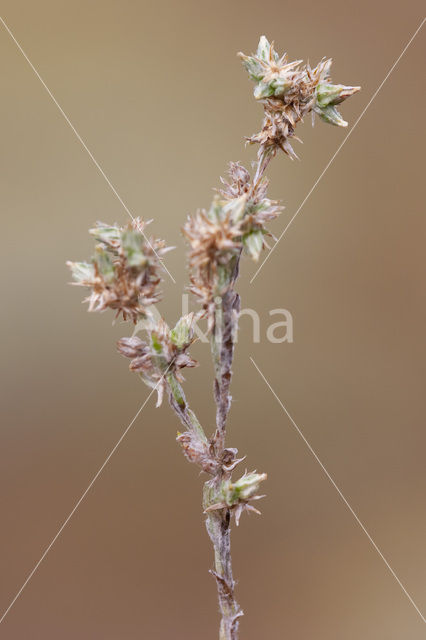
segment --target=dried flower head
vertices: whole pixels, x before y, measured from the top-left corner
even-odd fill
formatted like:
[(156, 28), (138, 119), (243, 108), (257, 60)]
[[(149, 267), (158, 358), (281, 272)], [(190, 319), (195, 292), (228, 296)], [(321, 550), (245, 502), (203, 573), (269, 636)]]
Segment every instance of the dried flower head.
[[(193, 217), (189, 217), (183, 228), (183, 232), (190, 245), (189, 263), (192, 271), (190, 289), (201, 301), (205, 309), (211, 305), (215, 296), (222, 295), (231, 282), (232, 274), (232, 263), (239, 254), (242, 247), (239, 223), (233, 215), (233, 207), (229, 207), (226, 203), (215, 198), (209, 211), (200, 210)], [(240, 208), (244, 209), (246, 196), (241, 196)]]
[(235, 221), (239, 223), (239, 230), (242, 235), (254, 227), (261, 228), (265, 231), (265, 224), (276, 218), (284, 208), (278, 201), (270, 199), (266, 196), (269, 184), (269, 180), (265, 177), (260, 176), (257, 180), (252, 181), (249, 171), (239, 163), (230, 162), (228, 170), (229, 181), (228, 182), (221, 178), (223, 187), (219, 192), (225, 200), (231, 201), (240, 198), (239, 202), (243, 202), (241, 197), (245, 195), (244, 208), (238, 207), (234, 217)]
[(229, 179), (228, 183), (222, 176), (220, 179), (223, 186), (219, 193), (227, 200), (231, 200), (249, 193), (252, 187), (251, 182), (251, 177), (249, 171), (242, 165), (238, 162), (230, 162), (228, 168), (228, 175)]
[(208, 212), (203, 209), (188, 219), (182, 231), (190, 244), (189, 262), (191, 270), (191, 290), (200, 300), (208, 315), (212, 311), (214, 298), (223, 295), (234, 279), (236, 263), (243, 248), (254, 261), (258, 261), (262, 248), (266, 245), (264, 236), (271, 235), (264, 226), (279, 215), (283, 208), (279, 203), (266, 197), (268, 181), (265, 177), (253, 182), (248, 170), (239, 163), (230, 163), (228, 171), (229, 180), (221, 179), (223, 186)]
[(191, 313), (182, 317), (173, 329), (169, 328), (165, 321), (161, 319), (147, 327), (148, 341), (144, 341), (137, 335), (121, 338), (116, 345), (119, 353), (131, 360), (129, 367), (131, 371), (137, 372), (145, 383), (152, 388), (156, 388), (158, 395), (157, 407), (161, 404), (166, 382), (165, 378), (168, 374), (173, 375), (179, 382), (184, 381), (180, 370), (186, 367), (194, 367), (199, 364), (188, 354), (188, 349), (194, 341), (194, 325), (195, 321), (194, 314)]
[(208, 474), (213, 475), (216, 473), (220, 465), (213, 452), (210, 443), (203, 440), (193, 431), (188, 430), (182, 433), (178, 433), (176, 440), (181, 444), (183, 452), (187, 460), (195, 464)]
[(332, 84), (330, 76), (331, 59), (323, 59), (313, 70), (309, 64), (301, 66), (302, 60), (288, 62), (287, 53), (280, 57), (266, 37), (261, 36), (256, 55), (248, 56), (238, 53), (250, 77), (255, 82), (254, 97), (264, 103), (264, 120), (262, 130), (248, 139), (252, 143), (258, 143), (266, 148), (270, 148), (274, 154), (279, 148), (292, 158), (297, 157), (289, 140), (295, 137), (296, 124), (309, 112), (316, 113), (326, 122), (339, 126), (348, 126), (337, 111), (336, 106), (358, 91), (361, 87), (350, 87)]
[(153, 238), (147, 239), (144, 230), (148, 223), (137, 217), (126, 227), (109, 226), (99, 222), (90, 232), (98, 241), (91, 262), (66, 262), (72, 272), (75, 285), (91, 288), (91, 295), (85, 299), (89, 304), (89, 311), (103, 311), (108, 308), (115, 310), (117, 318), (121, 313), (125, 321), (129, 317), (135, 324), (140, 317), (145, 316), (147, 307), (159, 301), (161, 297), (158, 288), (161, 279), (160, 275), (161, 257), (167, 250), (164, 241)]

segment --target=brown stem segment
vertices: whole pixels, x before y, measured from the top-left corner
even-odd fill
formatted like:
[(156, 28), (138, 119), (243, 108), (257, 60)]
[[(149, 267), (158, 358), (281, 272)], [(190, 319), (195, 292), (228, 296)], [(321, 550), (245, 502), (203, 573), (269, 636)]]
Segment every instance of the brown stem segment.
[(225, 446), (226, 423), (231, 403), (231, 397), (229, 392), (232, 374), (232, 366), (234, 350), (234, 339), (236, 331), (240, 306), (240, 298), (231, 286), (225, 293), (215, 299), (215, 318), (212, 336), (212, 347), (214, 359), (215, 371), (214, 392), (217, 409), (216, 416), (216, 423), (217, 431), (215, 444), (219, 455), (223, 454)]
[(270, 161), (274, 157), (276, 152), (273, 147), (266, 147), (265, 145), (261, 145), (258, 152), (258, 157), (256, 169), (252, 185), (252, 191), (254, 192), (262, 178)]
[[(239, 620), (243, 613), (235, 598), (234, 591), (235, 585), (232, 570), (230, 535), (230, 509), (222, 509), (207, 513), (206, 527), (214, 549), (214, 568), (211, 572), (216, 580), (221, 618), (219, 640), (238, 640), (238, 634)], [(204, 505), (211, 504), (211, 495), (214, 490), (215, 479), (205, 484), (204, 495)]]

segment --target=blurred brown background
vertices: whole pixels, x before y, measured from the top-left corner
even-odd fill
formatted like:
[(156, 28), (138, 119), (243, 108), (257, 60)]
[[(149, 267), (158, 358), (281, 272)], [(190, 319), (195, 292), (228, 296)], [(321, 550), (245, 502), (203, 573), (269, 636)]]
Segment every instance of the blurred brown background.
[[(252, 345), (250, 319), (244, 317), (236, 359), (229, 441), (247, 456), (247, 466), (269, 472), (262, 517), (244, 518), (232, 541), (239, 600), (245, 610), (241, 639), (344, 640), (421, 640), (426, 632), (421, 619), (249, 361), (252, 355), (422, 612), (426, 612), (425, 413), (424, 157), (423, 118), (423, 62), (426, 33), (421, 31), (252, 286), (253, 263), (245, 262), (240, 283), (243, 305), (258, 310), (262, 319), (262, 343)], [(422, 19), (420, 2), (311, 3), (235, 1), (81, 2), (4, 0), (1, 14), (134, 215), (156, 218), (152, 229), (178, 248), (166, 260), (178, 286), (166, 279), (161, 310), (171, 323), (179, 314), (182, 288), (186, 285), (185, 246), (179, 230), (187, 213), (207, 204), (229, 159), (250, 163), (255, 151), (244, 147), (242, 138), (258, 129), (262, 111), (252, 98), (252, 86), (234, 54), (253, 51), (262, 32), (294, 58), (334, 57), (333, 80), (363, 86), (363, 91), (342, 106), (343, 116), (353, 124)], [(114, 343), (128, 328), (111, 324), (112, 315), (90, 316), (80, 302), (83, 291), (69, 287), (65, 260), (89, 257), (92, 244), (85, 230), (97, 219), (125, 223), (127, 215), (3, 27), (0, 32), (2, 159), (2, 310), (0, 491), (2, 522), (0, 537), (1, 611), (6, 608), (149, 392), (115, 352)], [(201, 477), (184, 459), (174, 439), (178, 423), (166, 405), (157, 411), (152, 398), (1, 626), (0, 638), (57, 640), (215, 639), (218, 625), (215, 586), (207, 571), (213, 561), (200, 509)], [(271, 167), (271, 196), (283, 199), (286, 210), (273, 229), (279, 235), (343, 139), (345, 130), (307, 122), (298, 131), (305, 144), (296, 146), (301, 163), (281, 157)], [(188, 394), (204, 422), (213, 425), (209, 348), (199, 343), (195, 351), (203, 366), (188, 375)], [(294, 344), (270, 345), (265, 339), (269, 308), (286, 307), (294, 317)]]

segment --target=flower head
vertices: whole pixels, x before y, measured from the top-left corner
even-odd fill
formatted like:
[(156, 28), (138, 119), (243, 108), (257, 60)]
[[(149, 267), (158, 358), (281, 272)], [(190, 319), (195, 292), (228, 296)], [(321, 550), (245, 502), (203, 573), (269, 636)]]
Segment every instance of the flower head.
[(143, 230), (148, 223), (137, 217), (126, 227), (110, 226), (100, 223), (88, 232), (98, 240), (91, 262), (68, 262), (75, 284), (91, 289), (91, 295), (85, 299), (89, 304), (89, 311), (103, 311), (108, 308), (116, 310), (116, 317), (121, 314), (125, 320), (129, 317), (135, 324), (140, 317), (145, 316), (147, 307), (159, 301), (161, 296), (157, 288), (161, 280), (160, 273), (161, 257), (167, 250), (164, 241), (152, 238), (148, 240)]
[(205, 510), (207, 512), (225, 508), (229, 508), (234, 512), (237, 526), (241, 515), (244, 510), (260, 514), (260, 512), (250, 504), (251, 501), (260, 499), (265, 496), (258, 494), (260, 483), (267, 479), (267, 474), (258, 474), (255, 470), (254, 472), (246, 473), (236, 481), (228, 479), (222, 481), (219, 495), (214, 495), (209, 499), (219, 498), (219, 500), (208, 506)]
[(309, 112), (317, 113), (325, 122), (339, 126), (348, 126), (336, 109), (336, 105), (357, 92), (361, 88), (332, 84), (330, 76), (331, 59), (323, 59), (313, 70), (309, 64), (302, 66), (302, 59), (289, 63), (286, 53), (281, 57), (263, 35), (260, 39), (256, 54), (250, 56), (240, 53), (238, 54), (255, 85), (254, 97), (264, 103), (264, 120), (262, 130), (248, 139), (252, 143), (258, 143), (265, 148), (271, 148), (275, 154), (279, 148), (292, 158), (297, 157), (289, 140), (294, 137), (297, 123)]

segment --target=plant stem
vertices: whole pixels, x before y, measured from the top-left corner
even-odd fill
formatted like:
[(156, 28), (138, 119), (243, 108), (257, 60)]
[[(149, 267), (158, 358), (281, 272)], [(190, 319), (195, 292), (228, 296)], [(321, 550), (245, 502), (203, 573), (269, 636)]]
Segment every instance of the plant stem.
[(268, 147), (260, 146), (258, 153), (258, 157), (256, 165), (255, 173), (252, 184), (252, 190), (254, 191), (258, 185), (264, 174), (269, 163), (275, 155), (272, 148)]
[[(219, 640), (237, 640), (238, 634), (238, 622), (242, 612), (234, 596), (234, 582), (232, 572), (230, 544), (230, 509), (220, 509), (207, 514), (206, 524), (208, 533), (214, 547), (214, 569), (212, 573), (216, 579), (221, 617)], [(208, 441), (201, 425), (193, 412), (188, 405), (182, 387), (173, 374), (168, 374), (166, 378), (170, 404), (177, 414), (183, 425), (193, 433), (199, 442), (207, 445)], [(203, 505), (205, 509), (217, 501), (217, 496), (220, 492), (220, 485), (223, 474), (221, 469), (215, 476), (204, 485)]]
[[(218, 461), (222, 461), (225, 450), (226, 424), (231, 403), (230, 388), (235, 340), (238, 327), (238, 316), (240, 309), (240, 299), (234, 288), (239, 272), (240, 254), (235, 256), (224, 272), (221, 284), (226, 284), (224, 293), (215, 297), (214, 323), (211, 338), (211, 349), (215, 373), (214, 392), (216, 407), (216, 433), (214, 439), (215, 451)], [(206, 525), (214, 550), (215, 569), (212, 573), (216, 577), (221, 618), (219, 640), (238, 640), (239, 619), (244, 614), (235, 598), (234, 591), (235, 584), (233, 579), (230, 536), (231, 530), (230, 525), (231, 511), (225, 508), (207, 513)], [(205, 483), (204, 494), (204, 507), (206, 508), (215, 502), (214, 494), (218, 492), (222, 480), (232, 475), (220, 464), (214, 478)], [(254, 192), (274, 154), (270, 149), (261, 147), (259, 151), (252, 186)]]
[[(234, 596), (234, 590), (235, 584), (233, 579), (231, 553), (230, 534), (230, 509), (222, 509), (207, 513), (206, 527), (214, 549), (214, 571), (210, 571), (216, 579), (221, 617), (219, 640), (237, 640), (238, 634), (239, 619), (243, 614)], [(204, 505), (211, 504), (215, 481), (213, 480), (205, 483), (204, 494)]]
[[(239, 255), (235, 260), (229, 272), (229, 285), (224, 294), (215, 298), (214, 326), (212, 331), (211, 346), (215, 373), (214, 394), (217, 407), (216, 416), (216, 432), (214, 441), (216, 457), (222, 461), (225, 450), (226, 424), (231, 402), (229, 391), (231, 380), (234, 349), (234, 337), (237, 326), (240, 303), (238, 295), (233, 288), (238, 272)], [(243, 614), (235, 598), (231, 556), (230, 527), (231, 511), (225, 508), (207, 513), (206, 527), (214, 549), (214, 560), (215, 568), (212, 572), (216, 580), (221, 618), (219, 640), (237, 640), (238, 634), (239, 619)], [(214, 478), (204, 484), (204, 504), (205, 508), (212, 503), (214, 493), (218, 491), (223, 477), (231, 474), (225, 471), (221, 463)]]
[[(225, 265), (220, 265), (217, 293), (214, 299), (214, 312), (211, 334), (211, 349), (214, 368), (214, 394), (216, 405), (216, 431), (212, 438), (208, 439), (200, 423), (188, 405), (182, 387), (173, 372), (166, 375), (166, 386), (170, 404), (187, 430), (178, 436), (187, 457), (201, 466), (212, 477), (204, 484), (203, 499), (203, 506), (206, 513), (206, 528), (214, 548), (214, 568), (211, 572), (216, 580), (221, 618), (219, 640), (238, 640), (239, 619), (244, 614), (234, 596), (235, 583), (233, 578), (230, 534), (231, 509), (223, 504), (222, 487), (223, 481), (230, 480), (236, 453), (236, 449), (227, 449), (225, 444), (227, 420), (231, 404), (230, 389), (236, 332), (238, 327), (238, 316), (240, 309), (240, 298), (235, 289), (235, 284), (238, 277), (241, 252), (239, 252)], [(263, 176), (267, 166), (274, 154), (268, 149), (260, 148), (251, 189), (254, 193)]]
[(184, 426), (195, 434), (200, 441), (207, 444), (208, 440), (203, 429), (194, 412), (190, 408), (188, 404), (182, 387), (173, 373), (169, 373), (166, 377), (168, 388), (169, 402)]
[[(238, 294), (234, 291), (233, 285), (237, 276), (233, 274), (227, 291), (221, 296), (215, 298), (214, 324), (211, 339), (211, 344), (215, 373), (214, 392), (217, 409), (216, 416), (216, 434), (215, 443), (218, 456), (223, 454), (225, 447), (226, 425), (227, 417), (230, 409), (231, 399), (229, 392), (232, 374), (232, 366), (234, 350), (234, 338), (237, 327), (240, 302)], [(238, 270), (238, 257), (232, 271)]]

